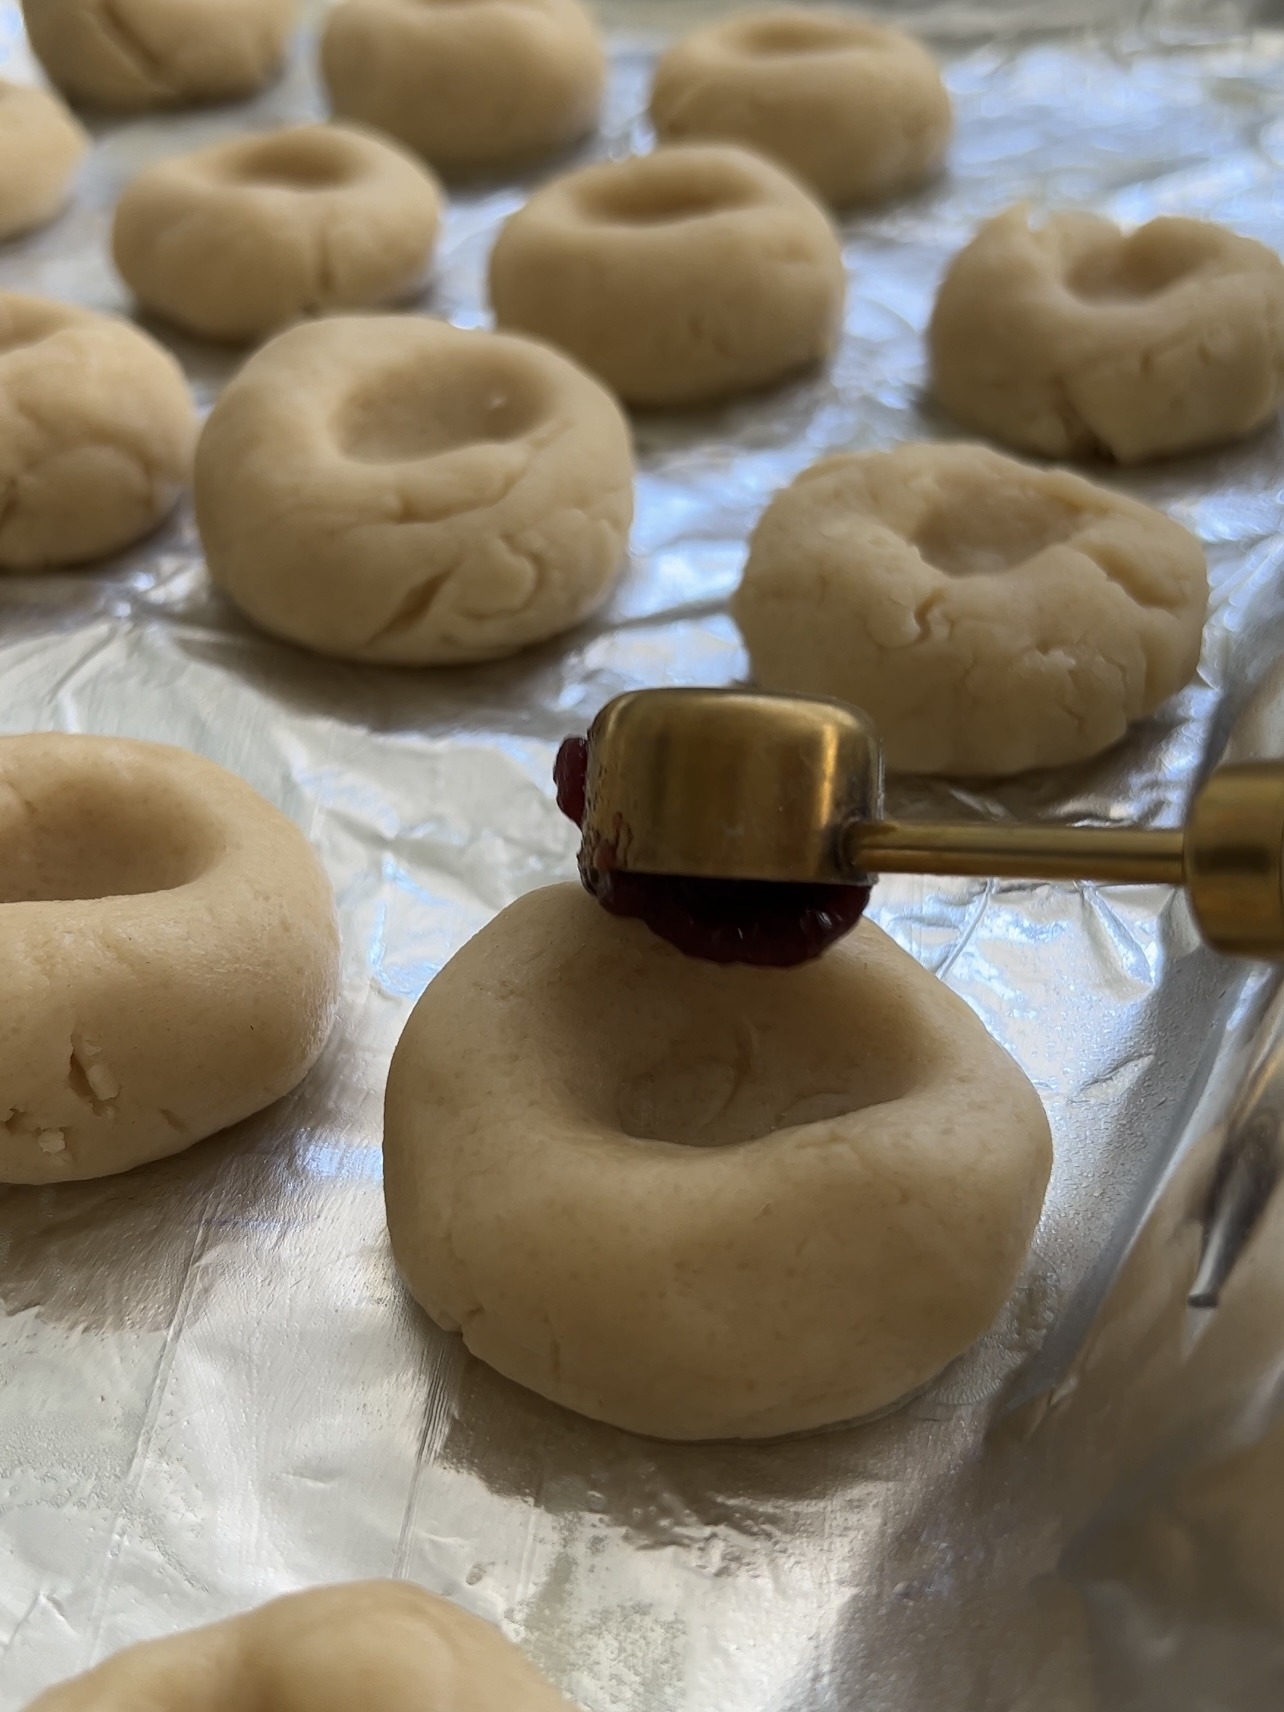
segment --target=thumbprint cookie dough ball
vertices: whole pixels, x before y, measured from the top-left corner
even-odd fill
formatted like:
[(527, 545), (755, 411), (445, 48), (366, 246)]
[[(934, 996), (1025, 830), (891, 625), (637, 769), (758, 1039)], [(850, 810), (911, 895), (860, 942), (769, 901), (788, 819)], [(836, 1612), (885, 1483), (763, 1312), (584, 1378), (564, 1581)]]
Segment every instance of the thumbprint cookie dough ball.
[(838, 342), (846, 285), (841, 246), (826, 214), (795, 182), (769, 163), (735, 147), (693, 145), (586, 167), (543, 187), (505, 224), (491, 254), (490, 295), (498, 325), (555, 343), (605, 380), (626, 402), (639, 406), (694, 405), (774, 383), (829, 356)]
[(406, 1582), (389, 1580), (332, 1585), (280, 1598), (238, 1617), (124, 1649), (92, 1670), (39, 1696), (27, 1712), (240, 1712), (299, 1712), (303, 1707), (370, 1712), (574, 1712), (572, 1706), (494, 1626)]
[(1059, 212), (1035, 227), (1025, 206), (1015, 207), (988, 221), (949, 267), (937, 297), (929, 334), (933, 388), (939, 400), (960, 422), (1020, 450), (1051, 457), (1111, 457), (1125, 464), (1196, 449), (1245, 436), (1274, 416), (1284, 395), (1284, 263), (1267, 247), (1206, 221), (1161, 217), (1126, 235), (1104, 218), (1081, 212)]
[(48, 223), (58, 215), (70, 200), (75, 172), (89, 145), (89, 137), (60, 101), (44, 90), (0, 81), (0, 242)]
[(0, 571), (33, 571), (78, 563), (120, 550), (150, 531), (171, 509), (190, 474), (198, 419), (180, 367), (158, 344), (123, 321), (40, 298), (0, 292)]
[(975, 446), (907, 445), (888, 453), (835, 456), (818, 463), (775, 497), (755, 529), (733, 612), (746, 640), (755, 680), (766, 689), (830, 696), (859, 705), (879, 726), (889, 767), (908, 772), (998, 776), (1082, 759), (1103, 750), (1190, 680), (1197, 666), (1208, 592), (1204, 552), (1191, 534), (1158, 511), (1063, 471), (1036, 469)]
[(32, 48), (51, 81), (76, 104), (125, 111), (240, 99), (259, 90), (279, 72), (298, 10), (298, 0), (23, 0), (23, 12)]
[(394, 135), (449, 175), (504, 170), (569, 147), (595, 128), (605, 81), (605, 57), (594, 23), (577, 0), (341, 0), (326, 20), (321, 49), (322, 70), (335, 113)]
[(200, 337), (248, 341), (306, 316), (393, 303), (414, 293), (424, 280), (440, 222), (441, 198), (435, 179), (417, 160), (357, 128), (335, 125), (308, 125), (259, 136), (244, 136), (162, 161), (135, 178), (118, 203), (113, 226), (113, 251), (117, 267), (141, 304)]
[(632, 1431), (675, 1439), (770, 1436), (860, 1416), (891, 1404), (925, 1383), (987, 1329), (1021, 1272), (1050, 1171), (1050, 1134), (1037, 1093), (966, 1005), (868, 922), (818, 961), (784, 971), (687, 959), (637, 921), (607, 915), (575, 884), (532, 892), (504, 911), (445, 966), (414, 1009), (392, 1061), (385, 1106), (385, 1184), (392, 1248), (407, 1285), (432, 1318), (499, 1371), (556, 1402)]
[(207, 760), (169, 746), (57, 733), (0, 738), (0, 1150), (0, 1182), (43, 1183), (104, 1176), (170, 1155), (266, 1106), (293, 1088), (310, 1068), (329, 1033), (338, 991), (338, 939), (329, 884), (310, 846), (293, 824), (242, 781)]
[(672, 45), (658, 62), (649, 111), (658, 138), (665, 143), (718, 139), (738, 143), (782, 163), (823, 198), (838, 206), (879, 201), (918, 184), (942, 164), (952, 127), (951, 105), (935, 62), (923, 46), (903, 32), (850, 13), (802, 6), (737, 12), (696, 31)]
[(598, 384), (557, 353), (526, 340), (461, 330), (429, 318), (389, 316), (324, 320), (282, 334), (252, 358), (219, 398), (197, 450), (195, 488), (197, 518), (211, 576), (244, 612), (265, 629), (324, 654), (389, 663), (442, 664), (499, 658), (568, 628), (597, 607), (614, 581), (626, 551), (634, 497), (629, 429), (616, 403)]

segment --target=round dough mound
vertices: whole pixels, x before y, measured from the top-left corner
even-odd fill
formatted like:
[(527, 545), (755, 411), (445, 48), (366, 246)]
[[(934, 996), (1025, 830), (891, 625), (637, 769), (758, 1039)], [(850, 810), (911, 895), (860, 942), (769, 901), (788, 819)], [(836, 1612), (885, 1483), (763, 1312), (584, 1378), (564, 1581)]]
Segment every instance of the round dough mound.
[(435, 179), (418, 161), (359, 129), (335, 125), (307, 125), (258, 136), (244, 136), (166, 160), (146, 170), (126, 189), (116, 209), (112, 244), (118, 269), (141, 303), (198, 336), (247, 341), (305, 316), (391, 303), (411, 295), (422, 283), (440, 223), (441, 197)]
[(170, 746), (46, 732), (0, 739), (0, 989), (6, 996), (0, 1027), (0, 1182), (33, 1183), (102, 1177), (169, 1155), (257, 1111), (293, 1088), (310, 1068), (329, 1032), (337, 998), (338, 940), (329, 881), (300, 831), (245, 783), (207, 760)]
[(123, 321), (41, 298), (0, 292), (0, 570), (29, 571), (82, 562), (120, 550), (148, 532), (169, 512), (189, 477), (197, 427), (195, 409), (179, 364), (157, 343)]
[(1082, 759), (1103, 750), (1190, 680), (1197, 666), (1208, 591), (1204, 554), (1196, 538), (1160, 512), (1063, 471), (1036, 469), (976, 446), (906, 445), (888, 453), (836, 456), (819, 462), (775, 497), (756, 528), (733, 612), (747, 642), (756, 681), (767, 689), (839, 698), (862, 707), (880, 728), (887, 764), (898, 771), (995, 776)]
[(60, 101), (42, 89), (0, 81), (0, 240), (7, 240), (47, 223), (63, 210), (70, 198), (76, 168), (89, 147), (89, 137)]
[(242, 1616), (125, 1649), (91, 1671), (38, 1697), (27, 1712), (238, 1712), (299, 1712), (303, 1708), (380, 1712), (574, 1712), (570, 1706), (512, 1643), (490, 1624), (407, 1582), (369, 1581), (323, 1587), (277, 1599)]
[(280, 71), (297, 13), (297, 0), (21, 0), (30, 43), (51, 81), (75, 102), (121, 111), (240, 99), (260, 89)]
[(211, 576), (263, 628), (328, 655), (395, 663), (444, 664), (500, 658), (569, 628), (601, 604), (618, 572), (627, 546), (634, 496), (629, 426), (609, 394), (565, 358), (530, 341), (458, 329), (430, 318), (338, 318), (292, 329), (258, 352), (224, 391), (207, 424), (196, 456), (196, 512)]
[(1050, 1170), (1049, 1130), (1037, 1093), (968, 1007), (870, 923), (815, 963), (783, 971), (689, 960), (640, 924), (607, 915), (573, 884), (530, 893), (507, 909), (448, 962), (414, 1009), (392, 1061), (385, 1106), (385, 1186), (393, 1252), (410, 1290), (440, 1327), (460, 1330), (472, 1353), (547, 1398), (626, 1429), (672, 1439), (773, 1436), (879, 1411), (923, 1384), (988, 1328), (1022, 1269)]
[(878, 201), (918, 184), (941, 164), (952, 128), (951, 106), (934, 59), (920, 43), (903, 32), (848, 13), (817, 8), (793, 7), (735, 13), (679, 40), (659, 59), (649, 110), (658, 137), (664, 144), (714, 138), (738, 143), (781, 162), (825, 199), (838, 206)]
[(1051, 457), (1110, 457), (1128, 463), (1208, 446), (1247, 435), (1275, 414), (1284, 395), (1284, 263), (1266, 246), (1205, 221), (1159, 217), (1126, 236), (1108, 220), (1083, 212), (1056, 213), (1035, 229), (1023, 205), (988, 220), (952, 263), (939, 290), (930, 328), (932, 382), (938, 399), (959, 421), (1019, 449)]
[(590, 132), (596, 124), (605, 81), (605, 57), (594, 23), (577, 0), (343, 0), (327, 17), (321, 44), (321, 66), (335, 112), (392, 134), (449, 174), (502, 170), (566, 148)]
[(830, 355), (837, 342), (847, 284), (839, 241), (824, 211), (781, 170), (737, 147), (695, 145), (585, 167), (542, 188), (504, 225), (491, 256), (490, 293), (498, 325), (535, 335), (568, 351), (630, 403), (645, 406), (690, 405), (769, 385)]

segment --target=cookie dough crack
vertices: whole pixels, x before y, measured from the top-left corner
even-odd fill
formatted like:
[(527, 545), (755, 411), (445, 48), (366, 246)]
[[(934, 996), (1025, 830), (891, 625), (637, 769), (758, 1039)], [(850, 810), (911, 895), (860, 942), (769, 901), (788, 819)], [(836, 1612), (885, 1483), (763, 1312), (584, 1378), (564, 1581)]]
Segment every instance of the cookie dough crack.
[(134, 26), (126, 21), (119, 8), (119, 0), (99, 0), (99, 21), (103, 31), (132, 70), (158, 95), (168, 98), (176, 97), (177, 92), (172, 83), (165, 77), (161, 60), (143, 40)]
[(119, 1082), (108, 1066), (102, 1062), (95, 1049), (76, 1034), (71, 1039), (67, 1078), (68, 1090), (79, 1100), (88, 1107), (95, 1117), (110, 1117), (115, 1115), (115, 1104), (121, 1091)]
[(375, 630), (367, 639), (364, 645), (367, 649), (376, 646), (413, 628), (427, 617), (447, 584), (460, 568), (457, 561), (419, 583), (405, 594), (389, 619)]

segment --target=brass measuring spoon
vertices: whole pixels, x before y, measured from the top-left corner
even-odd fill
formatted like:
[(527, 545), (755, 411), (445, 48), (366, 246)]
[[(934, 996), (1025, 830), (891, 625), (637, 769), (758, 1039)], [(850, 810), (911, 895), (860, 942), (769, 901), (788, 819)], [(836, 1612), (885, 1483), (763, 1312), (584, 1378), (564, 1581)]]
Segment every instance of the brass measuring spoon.
[[(1284, 956), (1284, 762), (1231, 765), (1214, 772), (1195, 799), (1184, 830), (887, 820), (884, 815), (882, 758), (877, 731), (865, 715), (846, 705), (822, 699), (733, 690), (674, 688), (632, 692), (610, 702), (593, 721), (587, 740), (568, 740), (559, 759), (559, 802), (582, 825), (581, 874), (606, 907), (641, 916), (685, 950), (730, 961), (737, 957), (683, 942), (651, 918), (647, 898), (663, 896), (667, 878), (689, 899), (722, 899), (721, 912), (790, 905), (773, 887), (797, 887), (797, 909), (810, 897), (837, 912), (828, 942), (855, 924), (867, 895), (841, 888), (867, 888), (874, 875), (891, 873), (1184, 886), (1201, 936), (1219, 951), (1270, 959)], [(810, 942), (795, 955), (749, 956), (748, 961), (794, 963), (824, 947)]]

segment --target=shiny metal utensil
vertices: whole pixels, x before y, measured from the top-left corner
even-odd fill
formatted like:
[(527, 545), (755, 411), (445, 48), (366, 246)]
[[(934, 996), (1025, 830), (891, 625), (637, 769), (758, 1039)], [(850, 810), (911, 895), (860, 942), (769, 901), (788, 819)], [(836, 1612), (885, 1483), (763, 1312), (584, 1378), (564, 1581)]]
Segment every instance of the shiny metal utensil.
[(890, 821), (884, 818), (881, 750), (877, 730), (860, 711), (828, 700), (730, 690), (678, 688), (631, 692), (607, 704), (590, 727), (583, 825), (585, 851), (595, 867), (642, 874), (797, 883), (864, 884), (881, 872), (1169, 885), (1186, 889), (1198, 928), (1207, 943), (1224, 952), (1269, 958), (1284, 957), (1284, 763), (1266, 761), (1225, 767), (1214, 773), (1196, 797), (1184, 830)]

